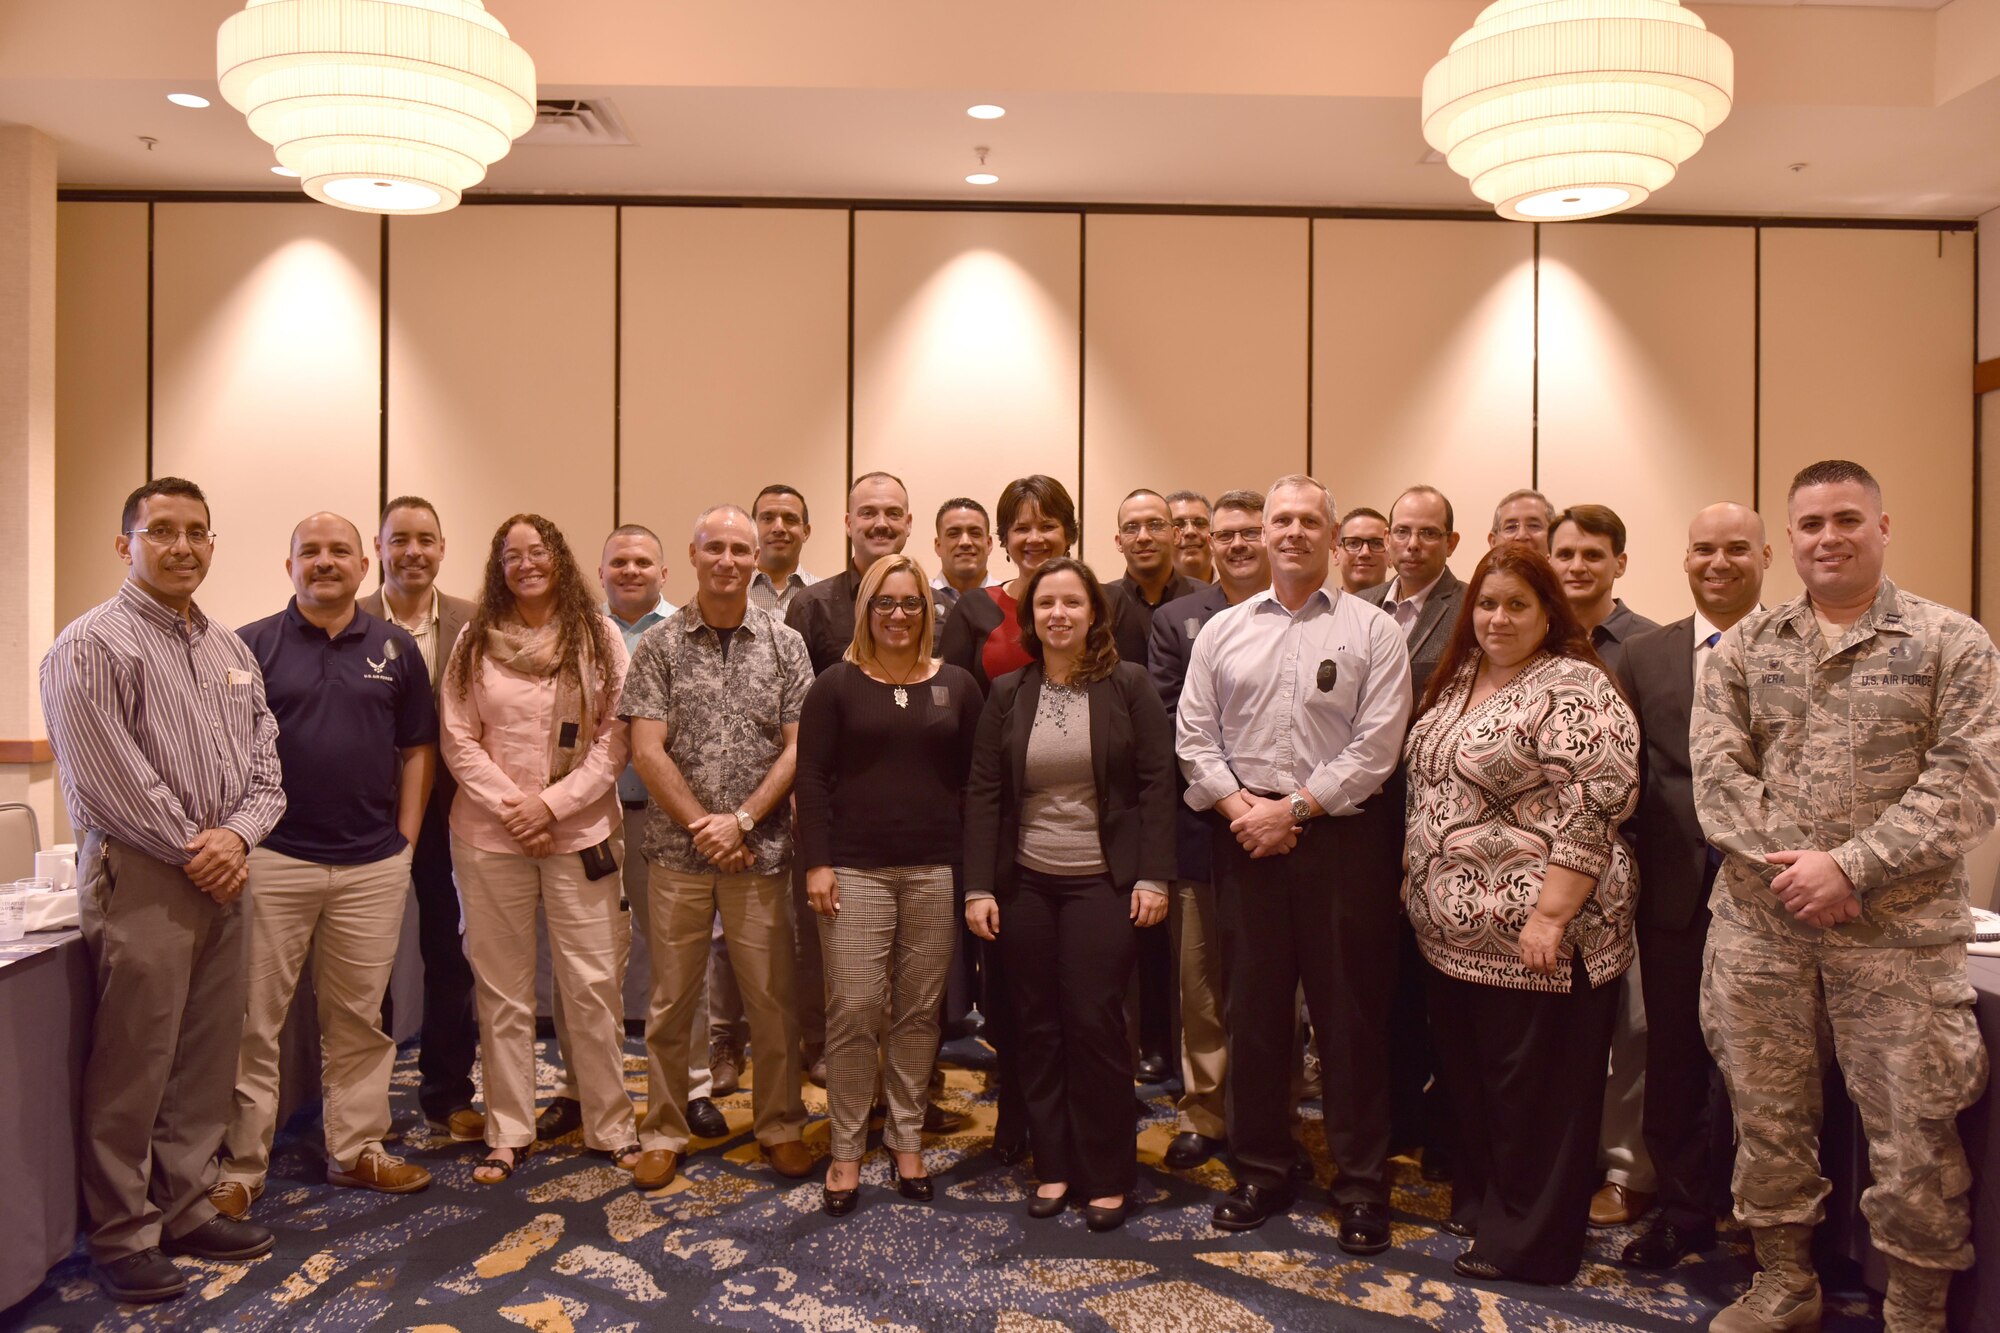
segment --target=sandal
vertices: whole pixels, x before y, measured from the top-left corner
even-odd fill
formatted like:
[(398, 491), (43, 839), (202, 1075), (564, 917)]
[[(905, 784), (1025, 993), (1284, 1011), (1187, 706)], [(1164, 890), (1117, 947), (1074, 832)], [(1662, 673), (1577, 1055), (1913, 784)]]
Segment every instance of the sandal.
[(613, 1164), (623, 1170), (632, 1171), (645, 1151), (639, 1143), (632, 1143), (610, 1151), (608, 1155)]
[[(495, 1185), (506, 1182), (526, 1155), (521, 1149), (499, 1149), (490, 1151), (488, 1155), (474, 1165), (472, 1178), (474, 1183), (484, 1185)], [(515, 1154), (513, 1161), (492, 1154), (498, 1151), (508, 1151)], [(483, 1179), (479, 1176), (481, 1171), (498, 1173), (495, 1178)]]

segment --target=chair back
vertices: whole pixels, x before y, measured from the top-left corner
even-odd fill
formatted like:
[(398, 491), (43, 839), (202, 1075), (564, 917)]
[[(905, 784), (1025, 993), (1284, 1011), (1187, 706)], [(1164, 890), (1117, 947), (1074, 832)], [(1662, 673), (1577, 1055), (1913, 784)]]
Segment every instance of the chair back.
[(0, 803), (0, 881), (9, 882), (15, 879), (31, 877), (34, 872), (34, 856), (40, 849), (38, 824), (33, 809), (27, 805), (16, 803)]

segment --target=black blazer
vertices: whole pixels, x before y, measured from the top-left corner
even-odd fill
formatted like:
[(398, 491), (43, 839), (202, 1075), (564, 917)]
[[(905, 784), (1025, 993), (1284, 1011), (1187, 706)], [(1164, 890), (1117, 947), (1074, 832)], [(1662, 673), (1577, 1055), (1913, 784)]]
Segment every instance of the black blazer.
[[(1196, 590), (1162, 605), (1152, 615), (1147, 664), (1149, 678), (1158, 691), (1169, 716), (1170, 723), (1174, 722), (1196, 636), (1211, 618), (1229, 605), (1226, 593), (1219, 585), (1192, 585)], [(1212, 819), (1187, 808), (1184, 801), (1177, 800), (1176, 818), (1178, 878), (1205, 884), (1212, 880)], [(1186, 790), (1177, 769), (1176, 793)]]
[[(1171, 881), (1175, 876), (1174, 833), (1175, 794), (1172, 725), (1143, 668), (1120, 661), (1110, 677), (1087, 685), (1091, 747), (1103, 858), (1114, 883), (1124, 889), (1141, 880)], [(1041, 663), (1032, 663), (995, 681), (980, 719), (966, 791), (965, 886), (968, 893), (1003, 892), (1014, 886), (1026, 753), (1044, 678)]]
[[(1446, 567), (1406, 637), (1411, 663), (1413, 687), (1413, 705), (1420, 702), (1427, 684), (1449, 644), (1467, 586)], [(1392, 574), (1390, 581), (1357, 595), (1379, 608), (1384, 606), (1397, 577)]]
[(1672, 929), (1687, 928), (1708, 899), (1712, 878), (1707, 843), (1698, 821), (1692, 790), (1690, 730), (1693, 695), (1694, 627), (1692, 617), (1639, 632), (1628, 639), (1614, 672), (1638, 715), (1643, 735), (1638, 806), (1622, 830), (1633, 847), (1639, 871), (1638, 919), (1645, 924)]
[[(982, 652), (989, 637), (1001, 624), (1005, 615), (984, 587), (961, 594), (941, 629), (934, 656), (971, 673), (983, 691), (991, 692), (995, 684), (987, 679)], [(1121, 660), (1145, 667), (1149, 619), (1133, 609), (1133, 602), (1116, 583), (1102, 585), (1113, 626), (1113, 639)]]

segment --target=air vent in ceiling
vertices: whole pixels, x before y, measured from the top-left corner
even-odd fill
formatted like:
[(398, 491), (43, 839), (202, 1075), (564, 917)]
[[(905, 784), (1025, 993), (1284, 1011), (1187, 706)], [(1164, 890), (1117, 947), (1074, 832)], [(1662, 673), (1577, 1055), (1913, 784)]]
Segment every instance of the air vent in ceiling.
[(629, 146), (632, 142), (613, 103), (606, 98), (543, 98), (538, 101), (536, 122), (533, 128), (516, 142), (522, 146)]

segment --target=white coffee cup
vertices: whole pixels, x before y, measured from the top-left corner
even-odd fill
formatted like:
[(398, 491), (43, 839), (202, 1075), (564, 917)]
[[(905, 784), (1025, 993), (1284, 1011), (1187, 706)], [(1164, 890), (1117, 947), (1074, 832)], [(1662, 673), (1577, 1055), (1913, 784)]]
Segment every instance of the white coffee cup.
[(57, 890), (73, 887), (75, 870), (73, 860), (57, 851), (35, 853), (34, 870), (36, 879), (49, 879)]

